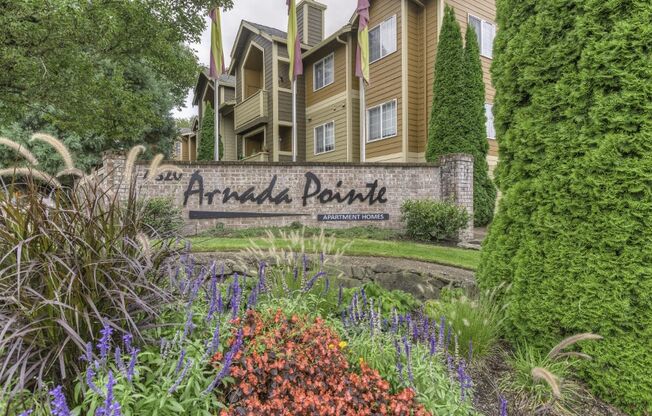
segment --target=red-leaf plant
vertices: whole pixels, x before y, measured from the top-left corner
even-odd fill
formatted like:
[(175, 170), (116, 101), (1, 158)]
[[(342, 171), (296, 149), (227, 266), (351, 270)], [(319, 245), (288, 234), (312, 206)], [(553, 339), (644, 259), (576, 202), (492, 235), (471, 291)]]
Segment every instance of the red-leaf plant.
[[(429, 416), (428, 412), (416, 402), (414, 390), (407, 388), (393, 395), (388, 382), (381, 378), (378, 372), (361, 363), (360, 374), (352, 371), (341, 349), (343, 344), (319, 317), (313, 322), (307, 322), (294, 315), (288, 319), (280, 310), (272, 317), (263, 319), (258, 312), (249, 311), (243, 323), (244, 347), (235, 357), (230, 373), (236, 381), (235, 386), (223, 396), (229, 407), (220, 413), (222, 416), (235, 415), (400, 415)], [(218, 353), (212, 359), (213, 364), (221, 361), (223, 355)]]

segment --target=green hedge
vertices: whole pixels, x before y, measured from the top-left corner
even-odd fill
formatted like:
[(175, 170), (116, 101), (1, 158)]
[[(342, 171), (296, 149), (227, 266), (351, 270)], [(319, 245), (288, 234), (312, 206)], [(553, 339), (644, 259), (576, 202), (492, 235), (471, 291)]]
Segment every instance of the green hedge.
[(595, 393), (633, 415), (652, 414), (652, 187), (652, 67), (650, 60), (652, 5), (648, 0), (617, 2), (586, 0), (563, 0), (552, 2), (533, 0), (498, 0), (498, 28), (492, 72), (496, 89), (495, 113), (501, 156), (496, 178), (504, 196), (484, 247), (478, 279), (481, 288), (492, 288), (506, 281), (512, 288), (505, 295), (511, 339), (529, 341), (542, 349), (571, 334), (590, 331), (605, 336), (604, 341), (582, 345), (582, 350), (595, 358), (583, 365), (582, 374)]
[(402, 219), (406, 225), (406, 232), (408, 236), (416, 240), (428, 241), (455, 240), (457, 239), (459, 231), (464, 228), (469, 220), (469, 216), (466, 210), (450, 202), (439, 202), (432, 200), (406, 200), (401, 207)]
[(151, 237), (163, 237), (165, 238), (177, 235), (182, 228), (184, 223), (181, 211), (170, 198), (158, 197), (156, 198), (151, 198), (141, 202), (142, 206), (141, 228), (144, 233)]
[(476, 226), (484, 226), (492, 221), (496, 197), (496, 189), (488, 174), (487, 154), (488, 150), (484, 104), (485, 96), (483, 73), (476, 36), (472, 29), (467, 32), (465, 49), (460, 28), (452, 8), (447, 6), (442, 26), (435, 67), (435, 80), (433, 86), (433, 103), (429, 123), (428, 140), (425, 159), (435, 163), (441, 156), (452, 153), (466, 153), (474, 156), (474, 222)]

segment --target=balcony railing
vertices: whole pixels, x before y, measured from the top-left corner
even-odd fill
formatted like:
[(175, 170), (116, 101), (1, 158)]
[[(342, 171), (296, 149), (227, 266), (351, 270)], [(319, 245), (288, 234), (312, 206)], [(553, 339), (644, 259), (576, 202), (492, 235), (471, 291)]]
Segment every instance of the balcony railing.
[(234, 123), (236, 131), (240, 130), (245, 127), (252, 127), (257, 124), (266, 122), (268, 114), (268, 95), (266, 90), (260, 90), (240, 103), (236, 104), (235, 109)]
[(268, 152), (259, 152), (249, 156), (242, 159), (241, 160), (241, 161), (246, 162), (267, 162), (270, 160)]

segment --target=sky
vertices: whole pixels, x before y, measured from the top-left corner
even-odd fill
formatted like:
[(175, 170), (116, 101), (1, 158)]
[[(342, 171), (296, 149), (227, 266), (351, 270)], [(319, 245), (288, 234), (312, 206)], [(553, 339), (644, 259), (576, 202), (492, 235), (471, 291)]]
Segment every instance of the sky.
[[(232, 9), (222, 13), (222, 31), (227, 67), (230, 62), (230, 53), (242, 19), (287, 31), (287, 9), (285, 0), (234, 0), (234, 5)], [(357, 0), (318, 0), (327, 6), (325, 36), (327, 37), (347, 23), (352, 15), (357, 4)], [(207, 20), (207, 27), (202, 36), (200, 44), (190, 44), (191, 48), (194, 50), (202, 65), (208, 66), (209, 60), (210, 36), (210, 27)], [(186, 100), (186, 107), (173, 113), (176, 118), (188, 118), (196, 115), (197, 109), (192, 107), (192, 92), (190, 92)]]

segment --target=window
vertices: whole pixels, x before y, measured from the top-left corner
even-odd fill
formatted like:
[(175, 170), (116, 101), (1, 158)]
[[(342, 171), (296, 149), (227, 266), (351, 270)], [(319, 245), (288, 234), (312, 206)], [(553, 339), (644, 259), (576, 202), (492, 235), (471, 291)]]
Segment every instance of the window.
[(368, 132), (368, 136), (367, 141), (369, 142), (383, 139), (395, 136), (397, 135), (397, 101), (393, 100), (368, 110), (368, 124), (367, 128)]
[(330, 55), (326, 57), (314, 64), (314, 91), (318, 90), (334, 82), (334, 54), (330, 54)]
[(492, 104), (486, 103), (485, 104), (486, 125), (487, 137), (491, 139), (495, 139), (496, 138), (496, 134), (494, 125), (493, 106)]
[(323, 125), (319, 126), (314, 129), (315, 139), (315, 154), (319, 154), (328, 152), (334, 150), (335, 146), (334, 129), (334, 122), (330, 122)]
[(397, 47), (396, 16), (393, 16), (379, 25), (369, 31), (370, 58), (370, 62), (375, 62), (396, 51)]
[(488, 58), (493, 58), (493, 44), (495, 36), (495, 27), (493, 23), (483, 20), (469, 14), (469, 23), (475, 30), (481, 54)]

